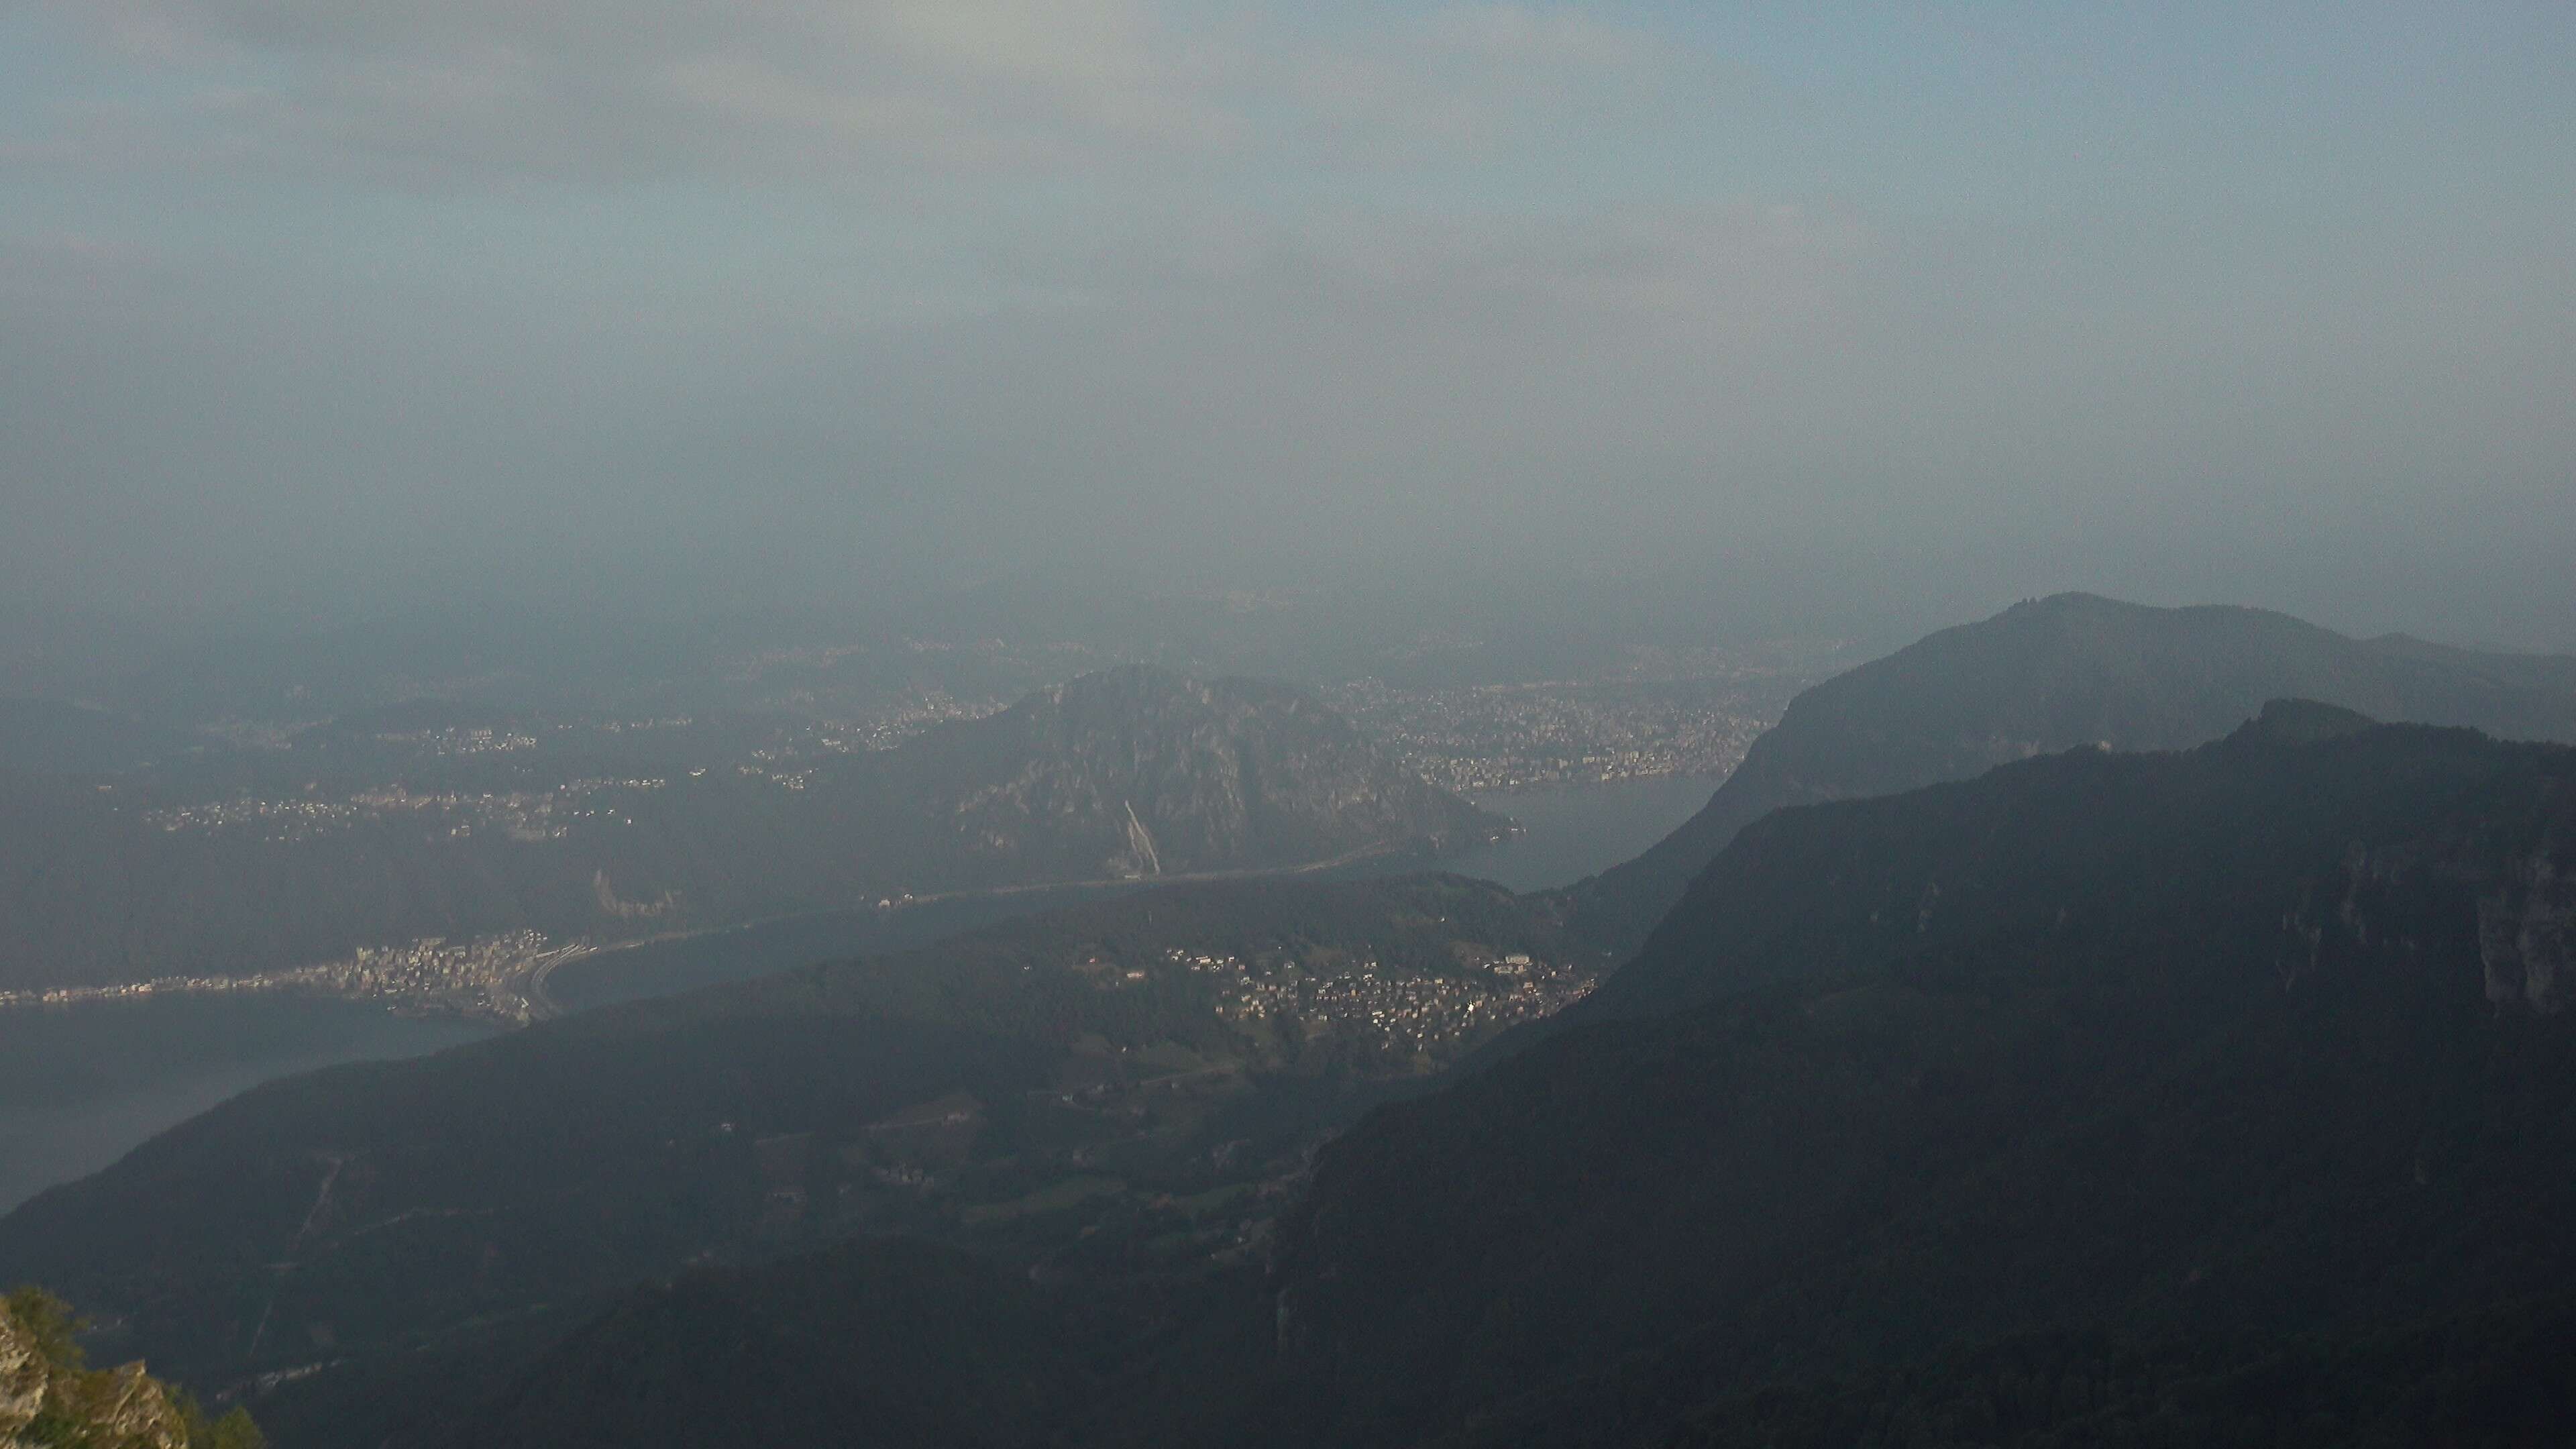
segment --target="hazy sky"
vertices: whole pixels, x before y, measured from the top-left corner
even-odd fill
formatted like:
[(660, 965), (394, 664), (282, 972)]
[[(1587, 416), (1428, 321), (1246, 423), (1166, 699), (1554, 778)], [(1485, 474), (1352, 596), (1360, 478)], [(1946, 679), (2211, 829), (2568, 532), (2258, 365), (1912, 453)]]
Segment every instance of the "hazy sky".
[(2576, 5), (1589, 6), (797, 0), (16, 0), (0, 21), (0, 601), (326, 619), (473, 595), (615, 605), (848, 597), (1018, 574), (1297, 582), (1383, 568), (1728, 575), (1819, 597), (1850, 589), (1963, 615), (2056, 587), (2285, 606), (2348, 628), (2576, 647)]

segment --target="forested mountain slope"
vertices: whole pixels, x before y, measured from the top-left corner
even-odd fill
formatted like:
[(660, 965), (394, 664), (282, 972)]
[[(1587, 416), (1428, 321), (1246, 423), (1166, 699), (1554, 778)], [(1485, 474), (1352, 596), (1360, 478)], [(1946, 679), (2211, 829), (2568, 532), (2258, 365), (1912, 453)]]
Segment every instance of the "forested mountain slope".
[[(1974, 1386), (1979, 1346), (2033, 1333), (2102, 1332), (2096, 1360), (2169, 1350), (2188, 1366), (2248, 1334), (2332, 1377), (2397, 1341), (2426, 1384), (2448, 1372), (2442, 1341), (2514, 1338), (2494, 1317), (2527, 1297), (2576, 1291), (2576, 1035), (2565, 1007), (2576, 987), (2576, 752), (2286, 705), (2219, 742), (2177, 755), (2070, 751), (1909, 794), (1783, 811), (1741, 834), (1576, 1026), (1445, 1092), (1382, 1110), (1324, 1152), (1311, 1195), (1284, 1226), (1277, 1266), (1280, 1369), (1315, 1415), (1300, 1432), (1344, 1442), (1653, 1443), (1693, 1412), (1705, 1443), (1748, 1443), (1819, 1418), (1841, 1381), (1860, 1401), (1946, 1403)], [(1731, 1400), (1766, 1383), (1816, 1386), (1806, 1404)]]
[[(266, 1084), (146, 1144), (104, 1173), (42, 1195), (0, 1221), (0, 1279), (54, 1283), (124, 1324), (121, 1344), (210, 1387), (322, 1365), (297, 1391), (393, 1402), (381, 1375), (539, 1315), (566, 1313), (693, 1262), (757, 1259), (871, 1232), (945, 1239), (1076, 1277), (1136, 1263), (1251, 1258), (1315, 1134), (1589, 988), (1601, 965), (1531, 903), (1487, 882), (1415, 877), (1342, 882), (1247, 882), (1168, 887), (1016, 922), (905, 955), (811, 968), (719, 990), (583, 1014), (424, 1059), (346, 1067)], [(261, 1411), (284, 1437), (300, 1420)]]
[(2094, 743), (2125, 751), (2184, 749), (2222, 736), (2271, 698), (2298, 697), (2338, 705), (2384, 720), (2472, 726), (2506, 738), (2576, 741), (2576, 658), (2477, 652), (2395, 636), (2359, 641), (2278, 613), (2235, 607), (2152, 608), (2081, 593), (2023, 603), (1981, 622), (1945, 630), (1798, 695), (1701, 812), (1644, 855), (1573, 889), (1579, 927), (1614, 950), (1633, 950), (1740, 829), (1781, 806), (1884, 794), (1970, 777), (2006, 762)]

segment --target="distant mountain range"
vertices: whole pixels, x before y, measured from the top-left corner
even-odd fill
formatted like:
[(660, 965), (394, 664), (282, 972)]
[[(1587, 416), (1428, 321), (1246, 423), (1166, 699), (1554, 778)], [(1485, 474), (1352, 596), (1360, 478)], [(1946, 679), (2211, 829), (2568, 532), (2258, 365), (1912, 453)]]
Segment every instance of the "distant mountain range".
[[(283, 1446), (690, 1445), (737, 1435), (813, 1444), (1625, 1446), (2532, 1443), (2576, 1419), (2576, 901), (2576, 748), (2494, 735), (2569, 735), (2572, 663), (2341, 637), (2252, 610), (2154, 610), (2064, 595), (1932, 639), (1806, 694), (1693, 828), (1723, 831), (1650, 928), (1614, 925), (1643, 898), (1644, 863), (1552, 895), (1450, 879), (1216, 882), (1135, 893), (896, 956), (575, 1017), (426, 1060), (339, 1070), (262, 1087), (0, 1220), (0, 1280), (44, 1280), (115, 1318), (107, 1341), (205, 1386), (272, 1385), (252, 1405)], [(1290, 696), (1121, 674), (1077, 684), (866, 765), (958, 862), (1175, 874), (1276, 841), (1304, 857), (1480, 823), (1418, 798)], [(2490, 726), (2376, 723), (2355, 701), (2392, 713)], [(1339, 836), (1301, 823), (1349, 809), (1363, 825)]]
[[(534, 929), (559, 938), (619, 939), (797, 911), (1054, 882), (1182, 877), (1318, 865), (1379, 852), (1438, 854), (1492, 839), (1509, 825), (1403, 771), (1314, 698), (1288, 687), (1244, 680), (1205, 681), (1133, 666), (1046, 688), (998, 715), (944, 725), (890, 750), (846, 754), (789, 777), (626, 759), (595, 790), (524, 807), (475, 787), (424, 783), (372, 792), (291, 790), (236, 806), (170, 806), (132, 788), (0, 770), (0, 990), (186, 975), (240, 975), (341, 958), (358, 948)], [(338, 760), (328, 725), (310, 754)]]
[(2273, 698), (2296, 697), (2337, 705), (2385, 720), (2471, 726), (2505, 738), (2576, 741), (2576, 658), (2475, 652), (2397, 636), (2356, 640), (2279, 613), (2236, 607), (2155, 608), (2072, 592), (2020, 604), (1987, 620), (1946, 630), (1803, 692), (1695, 817), (1645, 854), (1573, 889), (1577, 927), (1612, 949), (1632, 951), (1739, 830), (1781, 806), (1886, 794), (1973, 776), (2010, 761), (2093, 743), (2123, 751), (2184, 749), (2220, 737)]

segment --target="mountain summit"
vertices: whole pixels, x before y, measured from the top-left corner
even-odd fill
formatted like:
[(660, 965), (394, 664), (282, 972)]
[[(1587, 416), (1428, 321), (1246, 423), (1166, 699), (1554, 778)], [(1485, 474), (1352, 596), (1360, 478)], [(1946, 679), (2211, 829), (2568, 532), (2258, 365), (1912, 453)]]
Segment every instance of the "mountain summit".
[(2386, 720), (2470, 726), (2509, 738), (2576, 741), (2576, 659), (2477, 652), (2396, 636), (2360, 641), (2279, 613), (2224, 605), (2159, 609), (2076, 592), (2018, 604), (1985, 621), (1944, 630), (1801, 693), (1700, 812), (1648, 852), (1573, 889), (1577, 928), (1614, 949), (1632, 950), (1740, 829), (1778, 807), (1892, 793), (1974, 776), (2002, 763), (2090, 744), (2121, 750), (2180, 750), (2222, 737), (2272, 699), (2295, 697)]

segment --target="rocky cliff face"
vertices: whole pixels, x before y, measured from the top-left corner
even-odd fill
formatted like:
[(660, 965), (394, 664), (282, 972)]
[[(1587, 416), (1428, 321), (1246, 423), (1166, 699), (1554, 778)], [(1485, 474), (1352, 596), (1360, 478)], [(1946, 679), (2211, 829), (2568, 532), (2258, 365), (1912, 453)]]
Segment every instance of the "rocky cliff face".
[[(2501, 1010), (2518, 1008), (2552, 1016), (2576, 997), (2576, 876), (2560, 864), (2569, 852), (2559, 827), (2520, 847), (2499, 848), (2493, 840), (2451, 836), (2347, 844), (2339, 870), (2306, 891), (2298, 907), (2283, 917), (2285, 937), (2275, 966), (2284, 989), (2294, 988), (2332, 954), (2393, 948), (2412, 955), (2426, 948), (2427, 900), (2448, 899), (2473, 938), (2487, 1002)], [(2309, 744), (2353, 734), (2371, 723), (2358, 714), (2302, 702), (2275, 702), (2247, 732), (2275, 743)]]
[(0, 1446), (13, 1449), (24, 1442), (20, 1434), (34, 1421), (43, 1402), (46, 1384), (45, 1368), (29, 1335), (15, 1323), (5, 1306), (0, 1306)]
[(191, 1449), (188, 1424), (173, 1396), (137, 1362), (106, 1371), (88, 1371), (35, 1324), (27, 1321), (21, 1310), (50, 1308), (51, 1304), (22, 1293), (0, 1301), (0, 1449), (51, 1449), (55, 1446), (77, 1446), (81, 1449)]
[(2517, 1000), (2543, 1012), (2558, 1012), (2576, 993), (2576, 874), (2561, 867), (2550, 851), (2543, 850), (2513, 862), (2478, 900), (2478, 936), (2488, 998), (2499, 1005)]
[(1438, 853), (1491, 838), (1504, 824), (1402, 769), (1319, 701), (1288, 686), (1238, 679), (1201, 681), (1146, 666), (1090, 674), (1034, 694), (998, 716), (953, 727), (898, 750), (885, 763), (914, 809), (944, 823), (947, 838), (967, 858), (1055, 877), (1146, 878), (1307, 864), (1410, 844)]

